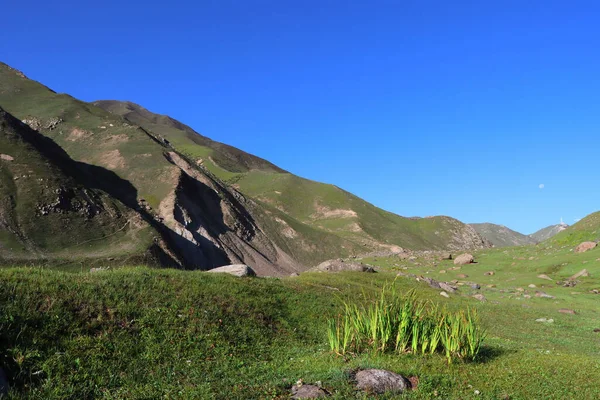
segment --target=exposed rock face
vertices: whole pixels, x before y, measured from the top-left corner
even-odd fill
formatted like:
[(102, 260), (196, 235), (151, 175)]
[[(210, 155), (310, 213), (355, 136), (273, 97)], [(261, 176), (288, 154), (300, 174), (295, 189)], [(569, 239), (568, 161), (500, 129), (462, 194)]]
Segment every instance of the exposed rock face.
[(470, 264), (474, 262), (474, 258), (472, 254), (465, 253), (456, 257), (455, 261), (454, 259), (454, 264), (457, 265), (463, 265)]
[(387, 392), (398, 393), (402, 392), (410, 388), (410, 382), (403, 376), (386, 370), (374, 369), (368, 369), (357, 372), (355, 379), (357, 383), (356, 388), (371, 393), (382, 394)]
[(314, 385), (308, 385), (302, 384), (304, 385), (294, 385), (292, 388), (292, 399), (304, 399), (323, 398), (328, 396), (325, 391), (319, 387)]
[(576, 252), (574, 253), (582, 253), (590, 250), (595, 248), (597, 245), (597, 243), (595, 242), (587, 241), (589, 242), (584, 242), (577, 246), (574, 251)]
[(323, 262), (313, 269), (314, 271), (329, 272), (353, 271), (362, 272), (376, 272), (373, 268), (367, 265), (361, 263), (353, 262), (347, 262), (342, 259), (335, 259)]
[(11, 156), (6, 154), (0, 154), (0, 159), (6, 161), (14, 161), (14, 157)]
[(238, 264), (236, 265), (229, 265), (216, 268), (212, 269), (206, 272), (215, 273), (225, 273), (239, 277), (256, 276), (256, 274), (253, 269), (246, 265), (242, 264)]

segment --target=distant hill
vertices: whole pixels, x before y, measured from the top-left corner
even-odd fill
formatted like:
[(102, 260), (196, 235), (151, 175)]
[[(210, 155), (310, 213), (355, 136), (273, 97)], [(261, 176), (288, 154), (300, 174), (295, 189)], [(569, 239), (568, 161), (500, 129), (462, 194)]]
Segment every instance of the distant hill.
[(546, 241), (546, 243), (552, 243), (560, 245), (576, 246), (577, 245), (584, 241), (600, 241), (600, 211), (588, 215), (573, 225), (567, 227)]
[(483, 237), (489, 241), (496, 247), (520, 246), (538, 243), (533, 238), (510, 229), (504, 226), (490, 223), (471, 223), (470, 225)]
[[(445, 249), (483, 248), (489, 244), (471, 227), (451, 217), (406, 218), (383, 210), (335, 186), (307, 180), (289, 173), (265, 160), (202, 136), (186, 125), (167, 116), (155, 114), (134, 103), (115, 101), (82, 102), (68, 95), (57, 93), (0, 62), (0, 105), (34, 131), (51, 140), (77, 166), (66, 168), (71, 173), (85, 174), (78, 181), (91, 185), (122, 204), (124, 210), (150, 226), (151, 233), (130, 254), (145, 254), (150, 246), (157, 247), (181, 268), (208, 269), (229, 263), (247, 263), (263, 275), (282, 275), (307, 268), (327, 259), (377, 251), (396, 251), (402, 248), (426, 250)], [(69, 231), (57, 231), (56, 235), (68, 235)]]
[(549, 226), (542, 229), (528, 236), (534, 239), (538, 243), (547, 240), (568, 228), (570, 226), (563, 223)]

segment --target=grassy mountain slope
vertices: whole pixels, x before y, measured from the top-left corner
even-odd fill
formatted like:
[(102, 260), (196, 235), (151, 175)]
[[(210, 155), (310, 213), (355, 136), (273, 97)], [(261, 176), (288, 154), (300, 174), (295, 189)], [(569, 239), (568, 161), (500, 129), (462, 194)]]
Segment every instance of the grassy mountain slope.
[(510, 229), (504, 226), (490, 223), (472, 223), (468, 225), (473, 227), (480, 235), (488, 240), (496, 247), (520, 246), (534, 244), (538, 242), (533, 238)]
[(538, 243), (547, 240), (556, 235), (564, 230), (569, 227), (568, 225), (563, 223), (564, 224), (558, 224), (549, 226), (541, 229), (534, 233), (529, 235), (532, 238)]
[(587, 216), (576, 223), (563, 230), (559, 233), (547, 240), (545, 243), (555, 244), (567, 246), (575, 246), (584, 241), (600, 241), (600, 212), (596, 212)]
[(98, 101), (93, 103), (167, 139), (178, 151), (187, 155), (215, 175), (230, 184), (242, 193), (260, 203), (275, 208), (290, 218), (323, 232), (327, 232), (351, 241), (369, 250), (380, 249), (393, 249), (399, 246), (417, 249), (428, 249), (478, 247), (486, 245), (474, 231), (459, 221), (448, 217), (435, 217), (424, 219), (409, 219), (384, 211), (337, 187), (304, 179), (286, 172), (263, 160), (228, 146), (217, 143), (200, 135), (189, 127), (166, 116), (158, 115), (130, 102)]
[(27, 126), (0, 108), (0, 199), (0, 258), (29, 260), (39, 258), (45, 259), (50, 258), (69, 259), (75, 256), (87, 258), (100, 256), (111, 257), (145, 253), (152, 245), (152, 239), (156, 233), (134, 211), (129, 209), (119, 201), (93, 185), (94, 181), (90, 176), (110, 175), (109, 171), (75, 162), (55, 143)]

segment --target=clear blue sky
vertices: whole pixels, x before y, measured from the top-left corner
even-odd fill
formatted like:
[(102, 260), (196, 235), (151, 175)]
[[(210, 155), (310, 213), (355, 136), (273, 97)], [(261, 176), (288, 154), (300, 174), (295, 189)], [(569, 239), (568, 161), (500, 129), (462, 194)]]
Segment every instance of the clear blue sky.
[(564, 218), (568, 224), (600, 208), (599, 162), (600, 142), (600, 5), (596, 2), (564, 1), (426, 1), (238, 0), (145, 2), (105, 0), (101, 2), (22, 0), (3, 3), (0, 59), (60, 92), (66, 92), (82, 100), (113, 99), (134, 101), (153, 111), (173, 116), (205, 135), (267, 159), (295, 174), (340, 186), (387, 210), (406, 216), (449, 215), (467, 222), (495, 222), (528, 233)]

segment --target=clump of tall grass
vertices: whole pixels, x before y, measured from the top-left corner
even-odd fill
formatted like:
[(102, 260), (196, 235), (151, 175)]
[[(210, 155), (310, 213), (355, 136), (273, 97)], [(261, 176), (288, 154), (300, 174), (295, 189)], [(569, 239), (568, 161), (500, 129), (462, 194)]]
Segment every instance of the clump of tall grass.
[(438, 305), (430, 301), (417, 300), (412, 291), (403, 296), (397, 294), (393, 286), (383, 287), (380, 295), (376, 300), (359, 304), (344, 302), (342, 311), (338, 317), (328, 321), (328, 337), (331, 350), (338, 354), (357, 353), (365, 351), (431, 354), (438, 352), (445, 355), (450, 364), (455, 358), (475, 360), (481, 348), (485, 333), (481, 326), (476, 309), (449, 311), (445, 308), (440, 309)]

